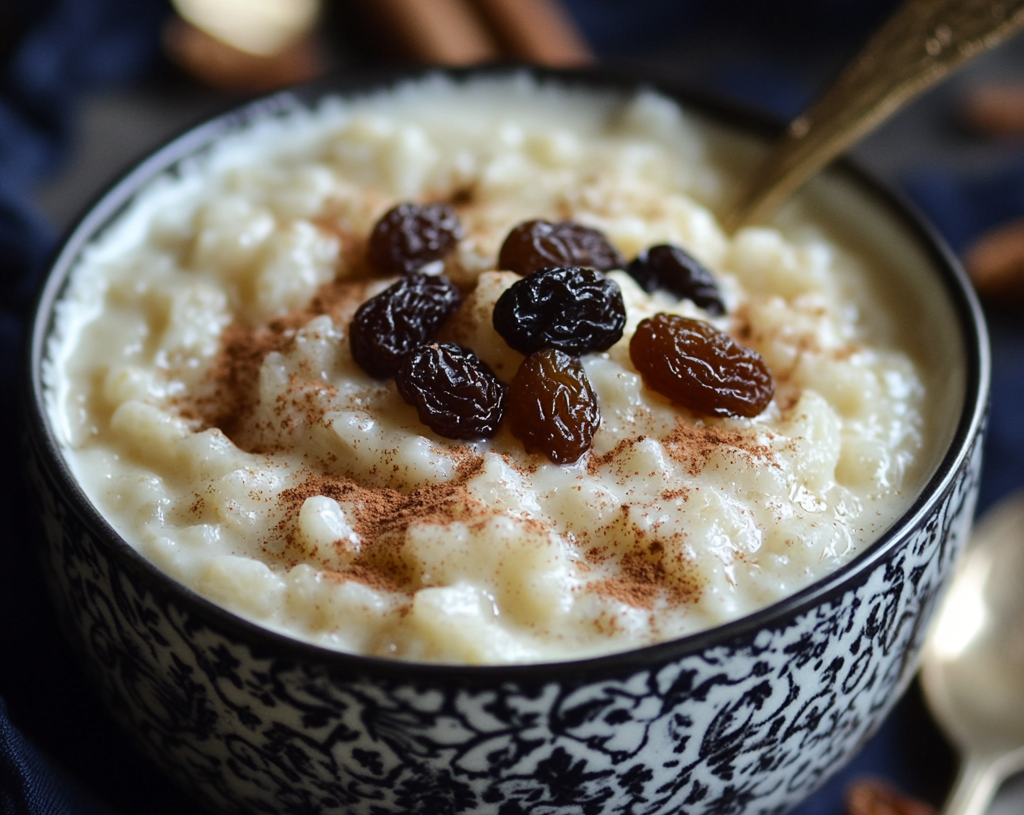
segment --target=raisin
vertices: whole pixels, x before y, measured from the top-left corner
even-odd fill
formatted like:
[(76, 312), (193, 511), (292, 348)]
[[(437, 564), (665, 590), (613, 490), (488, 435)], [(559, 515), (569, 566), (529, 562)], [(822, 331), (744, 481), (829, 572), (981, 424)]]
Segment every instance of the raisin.
[(715, 280), (711, 272), (683, 249), (673, 245), (662, 244), (651, 247), (643, 252), (627, 266), (627, 272), (649, 293), (661, 288), (668, 291), (677, 297), (688, 299), (713, 316), (725, 315), (726, 310)]
[(513, 283), (497, 300), (492, 317), (494, 328), (512, 348), (526, 355), (545, 348), (555, 348), (573, 356), (607, 349), (621, 338), (625, 322), (625, 307), (619, 286), (599, 271), (589, 268), (569, 267), (543, 269)]
[(460, 290), (445, 277), (416, 274), (406, 277), (364, 303), (357, 310), (350, 327), (350, 345), (353, 358), (370, 375), (380, 380), (394, 375), (406, 355), (415, 348), (430, 340), (445, 321), (457, 308), (461, 300)]
[(507, 420), (511, 433), (522, 441), (527, 452), (542, 452), (555, 464), (573, 463), (589, 449), (601, 419), (597, 398), (579, 359), (554, 349), (545, 349), (528, 356), (520, 365), (509, 387)]
[(630, 358), (648, 387), (696, 412), (714, 416), (756, 416), (769, 404), (774, 392), (774, 381), (766, 362), (756, 351), (736, 343), (731, 337), (708, 323), (676, 315), (660, 313), (639, 323), (630, 343)]
[(507, 387), (499, 381), (487, 364), (469, 350), (451, 343), (433, 343), (418, 347), (406, 357), (395, 378), (397, 389), (404, 400), (416, 408), (421, 422), (443, 437), (464, 440), (490, 438), (497, 432), (505, 411)]
[(904, 794), (897, 788), (884, 781), (868, 778), (855, 780), (847, 789), (844, 796), (848, 815), (936, 815), (935, 809), (928, 803), (914, 799)]
[(499, 253), (498, 267), (526, 276), (546, 267), (563, 266), (584, 266), (604, 271), (624, 268), (625, 260), (601, 231), (570, 221), (565, 221), (554, 223), (542, 220), (532, 220), (520, 224), (513, 229), (506, 238)]
[(371, 233), (368, 246), (368, 261), (380, 273), (391, 275), (415, 273), (428, 264), (442, 259), (452, 252), (464, 235), (463, 228), (455, 210), (447, 204), (439, 203), (423, 205), (412, 203), (402, 203), (392, 208), (379, 219)]

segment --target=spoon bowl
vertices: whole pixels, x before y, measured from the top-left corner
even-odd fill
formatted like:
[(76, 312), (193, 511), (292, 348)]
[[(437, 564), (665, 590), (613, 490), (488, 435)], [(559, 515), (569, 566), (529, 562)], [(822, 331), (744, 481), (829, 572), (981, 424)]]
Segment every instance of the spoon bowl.
[(1024, 491), (999, 504), (978, 525), (948, 593), (940, 607), (923, 652), (921, 677), (924, 693), (935, 718), (964, 757), (959, 777), (945, 811), (946, 815), (975, 815), (984, 811), (1002, 780), (1024, 768), (1024, 591), (1020, 591), (1024, 568)]

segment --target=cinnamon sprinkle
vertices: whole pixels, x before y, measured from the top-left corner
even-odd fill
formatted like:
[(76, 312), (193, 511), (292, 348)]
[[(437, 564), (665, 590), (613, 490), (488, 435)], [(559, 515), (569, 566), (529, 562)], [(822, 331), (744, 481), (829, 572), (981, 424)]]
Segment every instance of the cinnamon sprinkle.
[(702, 592), (702, 583), (696, 575), (680, 578), (672, 576), (665, 567), (664, 559), (668, 554), (663, 543), (654, 540), (645, 551), (640, 547), (633, 547), (620, 558), (619, 565), (621, 575), (597, 581), (588, 586), (588, 590), (630, 606), (653, 611), (660, 598), (672, 605), (681, 605), (698, 601)]
[(321, 287), (308, 308), (296, 309), (263, 325), (249, 325), (236, 320), (222, 332), (218, 354), (205, 379), (199, 394), (192, 398), (191, 403), (184, 401), (178, 406), (182, 415), (196, 417), (205, 428), (217, 427), (242, 449), (252, 452), (266, 452), (262, 449), (255, 450), (241, 438), (242, 431), (257, 408), (259, 374), (266, 356), (273, 352), (287, 352), (294, 344), (297, 332), (317, 316), (328, 314), (338, 324), (347, 324), (358, 305), (365, 299), (367, 285), (365, 281), (336, 280)]
[(647, 583), (631, 581), (625, 578), (613, 578), (598, 581), (590, 585), (590, 590), (628, 606), (650, 610), (653, 609), (660, 592), (660, 587)]
[(366, 236), (347, 229), (340, 223), (338, 217), (328, 213), (312, 220), (313, 225), (321, 232), (336, 237), (340, 245), (339, 267), (345, 270), (345, 277), (350, 279), (370, 276), (372, 272), (366, 260), (366, 248), (367, 240)]
[(280, 492), (279, 501), (285, 516), (278, 525), (292, 546), (296, 521), (304, 501), (315, 496), (326, 496), (354, 508), (353, 529), (363, 544), (353, 564), (343, 571), (334, 573), (334, 579), (354, 579), (377, 588), (385, 587), (393, 591), (409, 591), (412, 587), (413, 575), (401, 552), (407, 530), (413, 522), (442, 524), (478, 519), (489, 511), (467, 491), (466, 481), (477, 473), (482, 465), (482, 458), (463, 447), (460, 452), (463, 457), (455, 481), (427, 485), (406, 494), (391, 488), (365, 487), (346, 477), (310, 472), (300, 485)]
[(689, 474), (697, 476), (707, 464), (715, 452), (729, 449), (746, 456), (751, 460), (758, 460), (767, 464), (774, 464), (774, 454), (771, 446), (760, 442), (752, 435), (736, 430), (730, 430), (714, 425), (690, 425), (681, 417), (677, 417), (675, 428), (661, 440), (666, 452), (677, 462), (687, 467)]

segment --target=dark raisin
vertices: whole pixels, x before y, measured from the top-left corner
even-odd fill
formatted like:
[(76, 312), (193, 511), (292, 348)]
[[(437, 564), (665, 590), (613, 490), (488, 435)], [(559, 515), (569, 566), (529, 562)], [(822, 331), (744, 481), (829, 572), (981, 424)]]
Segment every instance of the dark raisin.
[(573, 463), (589, 449), (601, 419), (597, 397), (579, 360), (554, 348), (536, 352), (523, 360), (509, 387), (507, 421), (511, 433), (522, 441), (526, 451), (543, 453), (555, 464)]
[(709, 270), (684, 250), (674, 245), (662, 244), (651, 247), (643, 252), (627, 266), (627, 271), (648, 293), (660, 288), (668, 291), (677, 297), (690, 300), (713, 316), (723, 315), (726, 311), (716, 281)]
[(766, 408), (774, 394), (774, 382), (767, 364), (757, 352), (740, 344), (708, 323), (676, 315), (662, 313), (640, 322), (630, 342), (630, 358), (648, 387), (698, 413), (715, 416), (756, 416)]
[(525, 276), (546, 267), (565, 266), (584, 266), (604, 271), (624, 268), (625, 260), (601, 231), (570, 221), (565, 221), (554, 223), (542, 220), (532, 220), (520, 224), (513, 229), (506, 238), (499, 253), (498, 267), (503, 270), (509, 270)]
[(599, 271), (589, 268), (569, 267), (543, 269), (515, 282), (497, 299), (492, 316), (494, 328), (512, 348), (526, 355), (545, 348), (555, 348), (574, 356), (607, 349), (621, 338), (625, 322), (625, 307), (619, 286)]
[(379, 219), (371, 233), (368, 246), (368, 260), (377, 271), (387, 275), (400, 274), (410, 274), (418, 271), (428, 264), (442, 259), (454, 250), (465, 233), (455, 210), (447, 204), (439, 203), (423, 205), (412, 203), (403, 203), (392, 208)]
[(469, 350), (450, 343), (433, 343), (421, 346), (408, 355), (395, 377), (397, 389), (405, 401), (416, 408), (421, 421), (442, 437), (465, 440), (491, 438), (497, 431), (505, 411), (507, 387), (499, 381), (487, 364)]
[(376, 378), (383, 379), (393, 376), (407, 354), (415, 348), (430, 340), (446, 320), (457, 308), (461, 300), (459, 289), (445, 277), (416, 274), (406, 277), (364, 303), (357, 310), (350, 327), (350, 345), (353, 358), (367, 373)]

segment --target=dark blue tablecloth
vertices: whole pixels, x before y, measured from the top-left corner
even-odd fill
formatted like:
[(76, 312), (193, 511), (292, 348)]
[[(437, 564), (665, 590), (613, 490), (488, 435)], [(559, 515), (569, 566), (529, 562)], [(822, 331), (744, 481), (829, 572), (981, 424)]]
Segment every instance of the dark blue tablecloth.
[[(131, 747), (109, 719), (60, 638), (44, 591), (33, 551), (37, 541), (23, 514), (25, 501), (19, 466), (16, 388), (21, 366), (21, 332), (47, 258), (55, 244), (54, 230), (33, 206), (33, 188), (58, 167), (74, 134), (78, 109), (84, 93), (105, 83), (140, 80), (159, 62), (158, 29), (167, 9), (164, 0), (28, 0), (0, 5), (0, 421), (5, 429), (0, 435), (0, 598), (0, 815), (107, 813), (165, 815), (196, 812), (195, 806), (180, 795)], [(707, 84), (788, 115), (805, 102), (812, 85), (790, 63), (773, 61), (772, 56), (812, 41), (814, 53), (861, 36), (892, 0), (792, 0), (788, 3), (686, 2), (679, 0), (566, 0), (600, 54), (621, 57), (685, 39), (686, 29), (712, 26), (744, 10), (750, 30), (768, 34), (769, 44), (708, 61)], [(849, 769), (798, 810), (799, 815), (840, 815), (842, 788), (855, 776), (869, 774), (890, 778), (908, 791), (938, 800), (948, 783), (953, 760), (912, 692)], [(986, 177), (960, 178), (942, 167), (903, 181), (906, 188), (959, 251), (988, 226), (1024, 213), (1024, 161)], [(995, 398), (981, 502), (985, 506), (1023, 481), (1024, 427), (1017, 414), (1024, 382), (1024, 334), (1019, 319), (994, 318)]]

